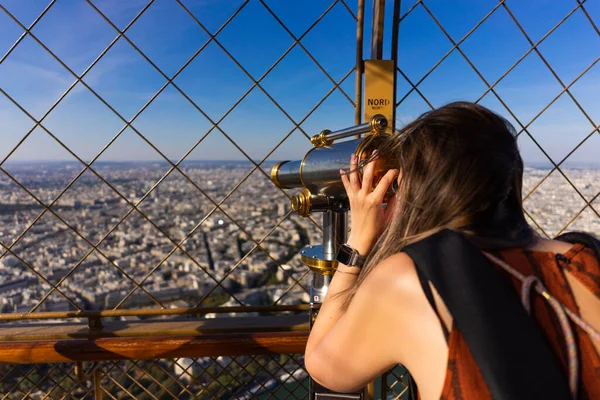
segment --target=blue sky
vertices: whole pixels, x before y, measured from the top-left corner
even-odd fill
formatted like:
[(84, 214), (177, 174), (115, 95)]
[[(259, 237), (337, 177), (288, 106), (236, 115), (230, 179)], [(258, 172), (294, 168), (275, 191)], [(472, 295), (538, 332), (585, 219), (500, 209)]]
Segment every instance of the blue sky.
[[(355, 19), (340, 2), (300, 41), (332, 78), (327, 77), (298, 44), (261, 82), (261, 87), (288, 113), (287, 117), (260, 88), (255, 87), (219, 125), (253, 159), (260, 162), (281, 139), (293, 132), (267, 160), (296, 159), (311, 147), (295, 122), (310, 136), (324, 129), (342, 128), (354, 124), (354, 107), (339, 90), (334, 90), (316, 111), (306, 116), (332, 88), (334, 79), (351, 99), (354, 95), (354, 74), (344, 77), (355, 66)], [(195, 104), (194, 106), (170, 84), (132, 124), (170, 159), (179, 160), (213, 125), (196, 109), (200, 107), (215, 123), (254, 83), (213, 40), (173, 81)], [(31, 32), (77, 74), (82, 74), (119, 33), (84, 1), (58, 0)], [(210, 37), (174, 0), (156, 0), (125, 35), (170, 78)], [(167, 81), (122, 37), (82, 79), (127, 120), (131, 119)], [(0, 65), (0, 87), (36, 118), (40, 118), (76, 79), (28, 35)], [(86, 161), (92, 160), (124, 126), (123, 121), (79, 83), (43, 121), (43, 125)], [(258, 0), (250, 0), (233, 20), (215, 38), (257, 81), (295, 41)], [(531, 48), (527, 40), (502, 6), (459, 46), (490, 85)], [(600, 57), (600, 37), (579, 8), (537, 48), (566, 86)], [(527, 125), (563, 88), (536, 53), (532, 52), (494, 88), (522, 124)], [(420, 81), (428, 70), (453, 46), (420, 4), (400, 23), (399, 67), (414, 84)], [(527, 129), (557, 163), (595, 127), (565, 93)], [(419, 85), (419, 89), (435, 107), (454, 100), (478, 100), (488, 87), (456, 50)], [(534, 44), (577, 5), (577, 0), (509, 0), (505, 2)], [(457, 42), (499, 3), (492, 0), (428, 0), (424, 3)], [(332, 4), (334, 0), (264, 0), (266, 4), (297, 38)], [(34, 125), (29, 118), (0, 93), (0, 161)], [(245, 2), (238, 0), (181, 0), (191, 13), (213, 34)], [(40, 128), (35, 129), (7, 161), (74, 159)], [(131, 129), (126, 129), (98, 160), (161, 160), (160, 156)], [(600, 122), (600, 65), (596, 64), (569, 90), (596, 125)], [(214, 129), (188, 157), (194, 159), (246, 159), (219, 130)], [(95, 0), (94, 5), (122, 30), (145, 5), (147, 1)], [(28, 27), (49, 3), (45, 0), (0, 0), (1, 5)], [(0, 55), (4, 55), (23, 32), (22, 28), (0, 9)], [(401, 126), (429, 108), (415, 91), (398, 106), (397, 123)], [(567, 160), (572, 164), (599, 162), (600, 134), (596, 133)], [(519, 139), (527, 163), (547, 163), (547, 159), (525, 133)], [(488, 93), (480, 102), (507, 117), (519, 127), (493, 93)], [(600, 1), (588, 0), (584, 6), (596, 24), (600, 24)], [(388, 2), (385, 57), (389, 57), (392, 1)], [(410, 84), (399, 75), (397, 84), (399, 100), (410, 90)], [(346, 0), (348, 7), (356, 14), (356, 1)], [(403, 1), (403, 14), (415, 2)], [(364, 57), (370, 58), (367, 40)]]

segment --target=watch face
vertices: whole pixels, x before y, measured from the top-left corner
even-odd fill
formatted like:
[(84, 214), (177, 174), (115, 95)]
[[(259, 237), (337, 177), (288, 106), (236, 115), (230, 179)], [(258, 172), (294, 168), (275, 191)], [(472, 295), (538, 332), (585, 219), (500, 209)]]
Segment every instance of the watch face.
[(352, 255), (352, 249), (345, 245), (341, 245), (338, 251), (337, 257), (337, 261), (338, 261), (346, 265), (349, 263)]

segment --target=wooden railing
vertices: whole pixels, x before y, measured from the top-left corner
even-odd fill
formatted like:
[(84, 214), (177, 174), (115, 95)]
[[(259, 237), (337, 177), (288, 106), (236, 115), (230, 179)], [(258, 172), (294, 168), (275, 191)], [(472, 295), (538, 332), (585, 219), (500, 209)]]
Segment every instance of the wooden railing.
[(101, 328), (94, 328), (85, 323), (45, 323), (10, 324), (0, 328), (0, 362), (14, 364), (120, 360), (133, 360), (188, 357), (234, 356), (252, 354), (276, 354), (303, 353), (308, 335), (308, 315), (286, 315), (280, 316), (223, 317), (193, 321), (185, 320), (115, 321), (103, 322)]
[[(293, 396), (285, 396), (280, 398), (303, 397), (307, 389), (306, 373), (303, 369), (302, 357), (309, 332), (308, 314), (294, 305), (287, 315), (243, 316), (245, 310), (224, 308), (220, 310), (178, 309), (156, 310), (94, 311), (67, 313), (6, 314), (0, 316), (4, 323), (0, 327), (0, 394), (5, 398), (28, 398), (34, 395), (67, 398), (119, 399), (123, 398), (154, 398), (218, 398), (225, 396), (254, 393), (265, 395), (272, 391), (298, 386)], [(114, 321), (114, 317), (130, 317), (134, 315), (151, 320)], [(266, 307), (253, 307), (247, 311), (264, 313), (282, 310), (270, 310)], [(216, 318), (202, 318), (191, 314), (205, 314), (207, 311), (217, 312)], [(287, 372), (294, 372), (294, 377), (283, 378)], [(227, 315), (233, 311), (239, 312), (242, 316)], [(192, 367), (186, 373), (185, 368), (191, 362)], [(55, 323), (59, 317), (68, 319)]]
[[(241, 307), (202, 310), (196, 309), (94, 311), (64, 313), (0, 314), (0, 363), (0, 392), (10, 398), (22, 395), (26, 397), (36, 389), (50, 396), (58, 390), (60, 398), (120, 398), (117, 393), (136, 398), (135, 390), (141, 390), (153, 398), (159, 394), (179, 398), (178, 390), (184, 398), (213, 398), (251, 392), (253, 387), (264, 395), (281, 390), (275, 398), (304, 398), (307, 394), (307, 382), (302, 359), (309, 333), (308, 313), (303, 310), (304, 306), (288, 306), (289, 310), (260, 307), (247, 308), (255, 315), (245, 315)], [(404, 370), (400, 367), (387, 373), (370, 386), (370, 398), (385, 398), (391, 393), (396, 398), (405, 398)], [(182, 359), (192, 360), (195, 370), (186, 373)], [(115, 317), (130, 317), (135, 315), (149, 320), (114, 320)], [(194, 315), (216, 312), (215, 318), (201, 318)], [(256, 315), (256, 313), (278, 312), (279, 315)], [(37, 375), (33, 378), (28, 371), (37, 371)], [(220, 366), (219, 359), (230, 359)], [(67, 389), (62, 382), (72, 382)], [(243, 316), (230, 316), (235, 311)], [(128, 382), (133, 389), (128, 389), (124, 382)]]

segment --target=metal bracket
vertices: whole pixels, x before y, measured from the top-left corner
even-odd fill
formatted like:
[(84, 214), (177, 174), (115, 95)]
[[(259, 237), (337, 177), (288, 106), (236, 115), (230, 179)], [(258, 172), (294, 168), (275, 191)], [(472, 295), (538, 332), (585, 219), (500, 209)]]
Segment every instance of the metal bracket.
[(95, 316), (93, 317), (88, 317), (88, 326), (90, 330), (102, 330), (103, 326), (102, 327), (102, 322), (101, 317)]

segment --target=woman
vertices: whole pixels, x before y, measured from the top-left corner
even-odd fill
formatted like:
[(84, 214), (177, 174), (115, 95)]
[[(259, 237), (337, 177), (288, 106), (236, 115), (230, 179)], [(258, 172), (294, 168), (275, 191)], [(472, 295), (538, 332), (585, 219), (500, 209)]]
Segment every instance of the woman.
[[(391, 168), (372, 191), (374, 162), (366, 163), (361, 182), (356, 171), (361, 167), (353, 155), (349, 171), (340, 171), (350, 202), (352, 225), (347, 245), (367, 258), (365, 266), (339, 265), (308, 340), (305, 356), (306, 368), (315, 381), (337, 392), (349, 392), (358, 390), (395, 365), (403, 364), (415, 380), (420, 399), (492, 399), (492, 391), (481, 375), (480, 369), (446, 305), (433, 284), (424, 280), (413, 260), (403, 249), (448, 229), (465, 237), (478, 248), (494, 255), (525, 275), (536, 275), (555, 298), (586, 320), (595, 330), (600, 330), (600, 267), (592, 250), (586, 246), (541, 238), (528, 226), (521, 207), (521, 192), (523, 165), (518, 149), (514, 129), (507, 121), (482, 106), (459, 101), (425, 114), (388, 139), (375, 155), (392, 163)], [(579, 327), (575, 327), (575, 344), (579, 352), (578, 391), (583, 398), (600, 399), (600, 343), (595, 343)], [(541, 296), (536, 296), (532, 313), (548, 345), (565, 375), (569, 369), (561, 328)], [(382, 201), (396, 178), (398, 189), (383, 211)], [(513, 280), (515, 296), (521, 284)]]

